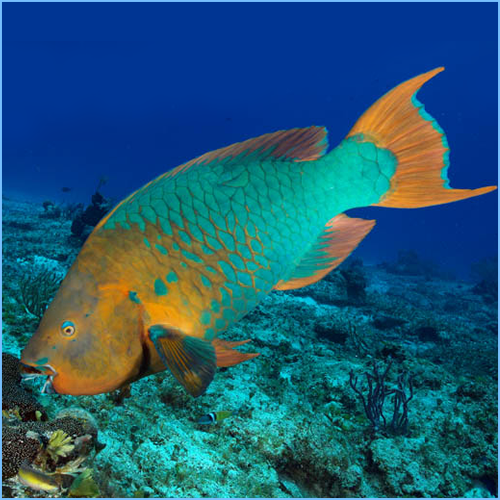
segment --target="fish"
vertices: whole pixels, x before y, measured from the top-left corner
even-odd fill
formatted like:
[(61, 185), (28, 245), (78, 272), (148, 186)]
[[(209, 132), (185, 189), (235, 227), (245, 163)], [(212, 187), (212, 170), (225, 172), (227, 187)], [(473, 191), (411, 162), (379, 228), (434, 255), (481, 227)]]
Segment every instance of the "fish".
[(18, 473), (18, 479), (20, 483), (31, 488), (32, 489), (38, 491), (51, 492), (55, 492), (59, 490), (59, 485), (56, 479), (50, 475), (37, 470), (31, 467), (25, 462), (20, 466)]
[(218, 422), (233, 415), (233, 411), (220, 411), (216, 412), (211, 412), (203, 416), (198, 419), (197, 423), (201, 425), (210, 425)]
[(449, 147), (443, 130), (415, 96), (422, 85), (444, 69), (440, 67), (402, 83), (377, 100), (358, 120), (340, 144), (328, 152), (327, 130), (319, 125), (275, 132), (206, 153), (163, 174), (128, 196), (95, 226), (22, 354), (23, 367), (47, 379), (44, 388), (62, 394), (89, 395), (112, 391), (146, 376), (167, 370), (194, 398), (204, 394), (219, 367), (229, 367), (255, 358), (258, 354), (236, 349), (250, 340), (226, 341), (220, 336), (274, 290), (298, 289), (317, 282), (341, 264), (373, 228), (376, 221), (346, 216), (345, 211), (359, 207), (419, 208), (462, 200), (494, 191), (496, 185), (473, 189), (452, 189), (448, 181)]
[(73, 189), (70, 187), (65, 187), (67, 186), (61, 188), (62, 193), (63, 192), (66, 193), (71, 191)]

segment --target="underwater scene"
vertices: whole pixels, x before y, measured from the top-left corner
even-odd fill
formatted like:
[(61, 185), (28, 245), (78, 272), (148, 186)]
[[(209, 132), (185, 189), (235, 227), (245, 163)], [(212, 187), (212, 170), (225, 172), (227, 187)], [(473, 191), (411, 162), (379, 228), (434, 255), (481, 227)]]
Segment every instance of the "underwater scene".
[(494, 498), (498, 496), (498, 126), (497, 3), (40, 3), (3, 3), (2, 260), (2, 497), (7, 498), (369, 498)]

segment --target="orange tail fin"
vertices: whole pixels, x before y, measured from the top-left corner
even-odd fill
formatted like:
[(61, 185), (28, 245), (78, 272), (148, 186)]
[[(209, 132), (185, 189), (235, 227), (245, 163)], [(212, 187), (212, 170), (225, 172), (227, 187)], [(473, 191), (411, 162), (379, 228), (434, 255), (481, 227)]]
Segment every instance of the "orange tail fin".
[(253, 358), (259, 355), (259, 353), (243, 353), (234, 349), (236, 347), (250, 342), (250, 339), (236, 342), (225, 341), (218, 338), (213, 340), (212, 344), (215, 349), (217, 367), (229, 367)]
[(396, 171), (391, 180), (390, 189), (376, 206), (403, 208), (415, 208), (441, 204), (477, 196), (495, 190), (497, 186), (490, 186), (477, 189), (451, 189), (448, 184), (447, 171), (449, 164), (449, 152), (448, 143), (443, 131), (437, 123), (425, 110), (423, 106), (416, 98), (416, 94), (423, 84), (445, 68), (438, 68), (406, 81), (386, 94), (376, 102), (362, 115), (348, 135), (362, 134), (365, 139), (372, 141), (379, 147), (389, 149), (396, 157), (398, 162)]

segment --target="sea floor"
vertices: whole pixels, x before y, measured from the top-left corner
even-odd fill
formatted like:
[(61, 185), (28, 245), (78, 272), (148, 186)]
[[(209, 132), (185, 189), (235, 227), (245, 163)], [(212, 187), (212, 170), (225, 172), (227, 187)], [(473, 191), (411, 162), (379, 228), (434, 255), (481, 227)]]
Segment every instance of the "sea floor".
[[(219, 370), (205, 395), (195, 399), (186, 394), (167, 371), (132, 383), (130, 394), (112, 394), (76, 397), (37, 393), (39, 386), (27, 381), (22, 384), (30, 388), (52, 417), (64, 407), (83, 408), (95, 418), (104, 449), (86, 459), (103, 497), (494, 497), (497, 493), (497, 331), (498, 305), (495, 297), (483, 295), (476, 284), (432, 275), (424, 265), (412, 275), (395, 273), (403, 268), (392, 265), (369, 267), (353, 261), (315, 285), (294, 291), (271, 293), (256, 309), (227, 331), (224, 340), (252, 339), (243, 349), (261, 356), (234, 367)], [(45, 269), (45, 279), (62, 278), (78, 253), (81, 242), (70, 238), (70, 218), (39, 218), (47, 211), (41, 205), (3, 199), (3, 246), (2, 351), (18, 356), (37, 325), (38, 319), (26, 311), (20, 289)], [(357, 390), (367, 399), (367, 371), (374, 386), (378, 383), (388, 392), (381, 417), (371, 424)], [(64, 491), (49, 494), (18, 485), (16, 476), (3, 482), (13, 496), (48, 497), (66, 496)], [(197, 425), (198, 418), (212, 411), (231, 411), (235, 414), (214, 425)], [(394, 397), (401, 403), (393, 428)], [(379, 378), (390, 363), (385, 379)]]

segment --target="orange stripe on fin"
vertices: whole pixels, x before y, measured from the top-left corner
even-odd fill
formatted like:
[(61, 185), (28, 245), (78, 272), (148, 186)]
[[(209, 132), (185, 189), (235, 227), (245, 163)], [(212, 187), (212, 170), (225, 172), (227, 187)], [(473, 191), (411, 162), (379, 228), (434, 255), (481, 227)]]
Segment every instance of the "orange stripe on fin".
[(416, 208), (452, 202), (480, 195), (494, 190), (497, 186), (490, 186), (477, 189), (452, 189), (448, 187), (447, 173), (449, 148), (444, 133), (437, 123), (425, 110), (423, 106), (416, 98), (416, 94), (422, 85), (445, 68), (440, 67), (411, 79), (394, 88), (373, 104), (360, 118), (346, 137), (360, 134), (368, 141), (372, 141), (379, 147), (388, 149), (396, 156), (398, 164), (389, 189), (377, 206), (401, 208)]
[(289, 280), (278, 282), (274, 289), (281, 290), (295, 289), (310, 285), (320, 280), (344, 261), (354, 250), (375, 225), (375, 220), (367, 220), (349, 217), (344, 214), (339, 214), (328, 222), (324, 231), (314, 246), (302, 259)]
[(261, 353), (243, 353), (234, 349), (236, 347), (250, 342), (250, 339), (235, 342), (227, 341), (218, 338), (212, 341), (212, 345), (214, 346), (217, 360), (217, 367), (227, 367), (235, 365), (258, 356)]

